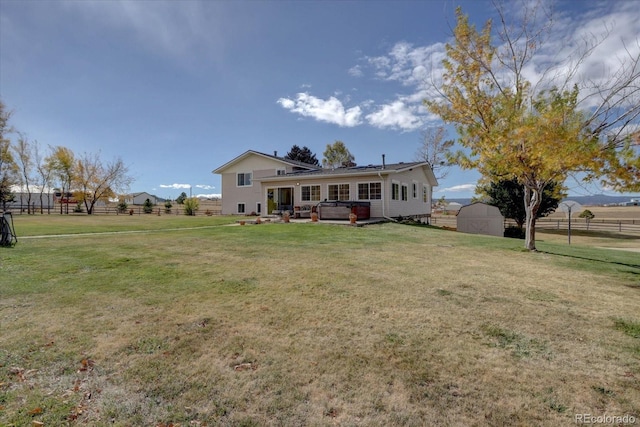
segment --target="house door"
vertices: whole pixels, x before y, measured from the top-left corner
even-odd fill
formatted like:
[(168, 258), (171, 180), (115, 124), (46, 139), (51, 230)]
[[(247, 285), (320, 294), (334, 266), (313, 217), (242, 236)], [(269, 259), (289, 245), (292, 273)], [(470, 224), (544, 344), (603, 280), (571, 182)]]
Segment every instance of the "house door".
[(293, 187), (279, 187), (275, 188), (267, 188), (267, 214), (272, 214), (274, 210), (281, 211), (286, 210), (293, 211), (293, 207), (294, 203), (293, 198)]

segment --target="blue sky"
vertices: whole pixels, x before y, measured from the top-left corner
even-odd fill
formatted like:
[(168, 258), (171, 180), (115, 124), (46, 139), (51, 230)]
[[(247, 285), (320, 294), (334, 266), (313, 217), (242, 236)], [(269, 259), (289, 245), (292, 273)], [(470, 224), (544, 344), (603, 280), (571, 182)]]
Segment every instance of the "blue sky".
[[(90, 1), (0, 0), (0, 97), (13, 114), (12, 125), (43, 146), (67, 146), (76, 153), (99, 153), (105, 161), (121, 156), (135, 178), (131, 192), (145, 191), (166, 198), (174, 198), (183, 191), (197, 195), (219, 195), (221, 178), (210, 171), (249, 149), (283, 155), (295, 144), (309, 147), (320, 160), (326, 145), (340, 139), (348, 146), (358, 164), (380, 164), (383, 152), (387, 162), (414, 161), (420, 142), (420, 129), (439, 124), (420, 104), (426, 95), (424, 78), (437, 72), (454, 23), (454, 8), (459, 5), (479, 27), (493, 14), (491, 3), (483, 1), (149, 1)], [(589, 61), (593, 70), (623, 48), (639, 49), (640, 9), (636, 1), (569, 1), (558, 3), (548, 49), (558, 52), (587, 32), (600, 35), (608, 24), (611, 34)], [(478, 174), (454, 168), (436, 190), (435, 197), (471, 197)], [(578, 195), (605, 191), (568, 182), (571, 194)]]

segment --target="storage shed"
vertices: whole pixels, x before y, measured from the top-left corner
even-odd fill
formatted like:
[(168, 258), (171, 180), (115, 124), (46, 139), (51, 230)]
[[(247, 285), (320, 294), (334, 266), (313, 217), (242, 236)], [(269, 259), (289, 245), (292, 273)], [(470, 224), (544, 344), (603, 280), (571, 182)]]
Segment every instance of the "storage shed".
[(497, 207), (489, 205), (485, 203), (478, 202), (468, 205), (462, 206), (457, 215), (457, 231), (475, 234), (482, 234), (504, 237), (504, 218)]

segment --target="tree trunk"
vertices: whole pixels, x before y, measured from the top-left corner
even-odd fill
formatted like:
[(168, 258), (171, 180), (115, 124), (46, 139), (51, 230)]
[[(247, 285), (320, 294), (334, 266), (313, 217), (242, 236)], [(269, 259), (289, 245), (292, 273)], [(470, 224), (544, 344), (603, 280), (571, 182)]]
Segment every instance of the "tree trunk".
[(537, 188), (531, 188), (525, 185), (524, 190), (524, 203), (526, 215), (525, 224), (526, 222), (525, 239), (525, 248), (531, 251), (536, 251), (535, 240), (535, 226), (537, 213), (542, 201), (541, 197), (542, 193), (542, 190)]

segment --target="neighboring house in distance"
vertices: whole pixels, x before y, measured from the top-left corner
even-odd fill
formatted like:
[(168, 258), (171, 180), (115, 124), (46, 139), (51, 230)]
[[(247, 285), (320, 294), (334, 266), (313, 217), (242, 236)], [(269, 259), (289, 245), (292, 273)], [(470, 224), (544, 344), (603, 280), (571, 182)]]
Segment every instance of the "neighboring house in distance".
[(406, 216), (423, 217), (430, 216), (433, 187), (437, 185), (437, 181), (428, 162), (419, 162), (386, 164), (374, 165), (329, 169), (290, 160), (280, 157), (250, 150), (212, 171), (222, 176), (222, 214), (248, 214), (252, 212), (264, 215), (272, 214), (274, 211), (293, 210), (295, 206), (313, 206), (323, 201), (354, 201), (370, 203), (370, 216), (374, 218)]
[(152, 204), (156, 205), (161, 201), (157, 197), (146, 192), (141, 192), (137, 193), (134, 193), (126, 196), (125, 201), (128, 205), (142, 205), (145, 203), (146, 199), (150, 200)]

